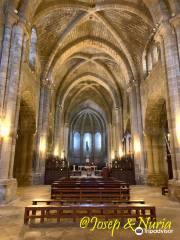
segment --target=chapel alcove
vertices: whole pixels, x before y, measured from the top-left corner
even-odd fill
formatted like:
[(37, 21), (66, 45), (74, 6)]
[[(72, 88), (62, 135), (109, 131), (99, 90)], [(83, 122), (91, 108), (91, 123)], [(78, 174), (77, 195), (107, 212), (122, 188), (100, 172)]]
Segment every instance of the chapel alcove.
[(70, 125), (69, 142), (69, 153), (70, 165), (79, 165), (94, 164), (98, 166), (98, 168), (102, 168), (106, 165), (107, 157), (107, 140), (106, 125), (104, 120), (102, 116), (97, 112), (90, 109), (86, 109), (78, 113), (73, 117)]

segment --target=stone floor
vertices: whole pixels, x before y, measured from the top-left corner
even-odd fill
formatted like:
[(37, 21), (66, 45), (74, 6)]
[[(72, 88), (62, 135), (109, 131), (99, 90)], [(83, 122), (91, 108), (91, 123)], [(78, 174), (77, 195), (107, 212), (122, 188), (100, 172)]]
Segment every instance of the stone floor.
[(172, 229), (175, 231), (171, 234), (144, 234), (141, 236), (136, 236), (135, 233), (129, 230), (124, 230), (121, 228), (117, 231), (114, 232), (114, 237), (111, 237), (111, 230), (100, 230), (90, 231), (90, 228), (85, 229), (81, 229), (77, 220), (77, 223), (72, 223), (70, 220), (59, 224), (41, 225), (31, 226), (24, 226), (23, 223), (24, 206), (31, 204), (31, 200), (34, 198), (46, 197), (47, 199), (50, 194), (50, 188), (47, 186), (32, 186), (34, 187), (18, 188), (18, 197), (16, 201), (7, 206), (0, 206), (0, 240), (77, 240), (99, 240), (119, 239), (117, 240), (126, 239), (130, 240), (139, 239), (156, 239), (160, 240), (163, 239), (174, 240), (179, 239), (180, 233), (180, 204), (175, 202), (169, 201), (167, 197), (161, 195), (160, 188), (156, 187), (132, 186), (131, 195), (134, 199), (140, 198), (145, 200), (147, 204), (152, 204), (156, 206), (158, 220), (164, 218), (167, 220), (172, 221)]

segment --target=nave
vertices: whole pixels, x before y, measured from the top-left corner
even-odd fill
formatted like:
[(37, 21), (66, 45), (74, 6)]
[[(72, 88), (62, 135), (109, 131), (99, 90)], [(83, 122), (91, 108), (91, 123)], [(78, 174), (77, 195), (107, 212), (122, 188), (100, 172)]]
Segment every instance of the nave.
[[(142, 233), (146, 229), (137, 229), (133, 234), (128, 230), (122, 232), (122, 239), (135, 239), (135, 233), (144, 235), (137, 237), (144, 239), (169, 239), (176, 240), (179, 232), (180, 174), (180, 0), (0, 0), (0, 231), (0, 238), (10, 240), (29, 239), (109, 239), (110, 235), (104, 231), (90, 231), (79, 226), (85, 215), (99, 217), (104, 221), (110, 221), (116, 218), (125, 221), (132, 219), (138, 224), (139, 218), (149, 218), (154, 225), (166, 217), (175, 232), (170, 235), (163, 233), (155, 235)], [(121, 235), (113, 237), (119, 239)]]

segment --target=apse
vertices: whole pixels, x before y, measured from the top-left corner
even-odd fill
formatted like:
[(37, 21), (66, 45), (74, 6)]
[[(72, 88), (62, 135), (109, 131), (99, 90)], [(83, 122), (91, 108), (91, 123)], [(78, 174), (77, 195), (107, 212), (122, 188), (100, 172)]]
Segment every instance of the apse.
[(69, 160), (71, 165), (85, 165), (90, 163), (97, 165), (100, 169), (106, 165), (107, 159), (107, 133), (106, 124), (104, 119), (102, 115), (98, 112), (89, 108), (87, 108), (77, 113), (72, 117), (70, 124), (69, 138), (68, 155)]

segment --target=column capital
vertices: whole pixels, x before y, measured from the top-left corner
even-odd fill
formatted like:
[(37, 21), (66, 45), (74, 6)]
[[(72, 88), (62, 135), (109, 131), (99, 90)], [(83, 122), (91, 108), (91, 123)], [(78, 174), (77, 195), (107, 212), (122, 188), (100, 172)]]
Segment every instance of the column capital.
[(128, 83), (126, 86), (126, 90), (129, 94), (132, 90), (132, 86), (131, 83)]
[(6, 8), (5, 13), (5, 26), (7, 26), (11, 27), (18, 22), (19, 18), (18, 13), (17, 15), (18, 11), (16, 9), (8, 8)]
[(65, 122), (64, 126), (67, 127), (69, 127), (69, 122)]
[(129, 82), (126, 87), (127, 92), (130, 93), (131, 91), (139, 86), (139, 82), (136, 80), (134, 79), (130, 81)]
[(171, 24), (176, 28), (178, 26), (180, 26), (180, 14), (176, 15), (176, 16), (171, 18), (170, 21)]
[(163, 36), (160, 34), (160, 30), (159, 32), (158, 30), (154, 36), (154, 40), (156, 43), (160, 43), (161, 44), (163, 40)]
[(53, 90), (54, 86), (53, 80), (52, 82), (50, 79), (46, 78), (47, 79), (42, 79), (41, 82), (41, 87), (45, 87), (49, 89), (49, 90)]
[(20, 28), (21, 26), (23, 30), (27, 37), (30, 38), (31, 30), (31, 24), (28, 22), (27, 22), (26, 18), (22, 17), (24, 16), (19, 16), (18, 26), (19, 24)]
[(159, 28), (158, 28), (154, 38), (158, 41), (163, 40), (161, 39), (172, 35), (174, 30), (173, 29), (169, 22), (167, 21), (162, 22), (159, 26)]
[(119, 106), (115, 106), (113, 110), (117, 111), (121, 110), (121, 107)]
[(57, 102), (56, 106), (58, 109), (58, 110), (62, 111), (63, 109), (63, 105), (58, 103)]

